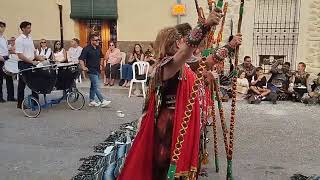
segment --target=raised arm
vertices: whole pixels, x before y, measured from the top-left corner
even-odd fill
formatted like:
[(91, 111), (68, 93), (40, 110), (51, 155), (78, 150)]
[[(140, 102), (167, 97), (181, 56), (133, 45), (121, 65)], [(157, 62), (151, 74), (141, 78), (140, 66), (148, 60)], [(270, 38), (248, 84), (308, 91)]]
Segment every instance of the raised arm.
[[(201, 42), (206, 36), (207, 34), (210, 30), (212, 26), (214, 26), (218, 25), (222, 16), (221, 14), (221, 10), (217, 9), (211, 13), (207, 19), (205, 23), (201, 23), (196, 26), (187, 37), (185, 41), (173, 57), (173, 59), (171, 62), (164, 66), (163, 71), (163, 80), (167, 80), (173, 77), (181, 68), (185, 63), (192, 55), (194, 51)], [(179, 41), (175, 43), (179, 44)]]

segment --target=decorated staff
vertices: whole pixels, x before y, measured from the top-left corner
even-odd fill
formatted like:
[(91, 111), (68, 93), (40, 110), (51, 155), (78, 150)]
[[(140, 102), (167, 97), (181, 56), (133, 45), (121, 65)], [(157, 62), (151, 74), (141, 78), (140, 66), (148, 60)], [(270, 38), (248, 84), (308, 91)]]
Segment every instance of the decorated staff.
[[(232, 102), (231, 107), (232, 105), (231, 111), (230, 128), (229, 145), (227, 157), (227, 164), (228, 162), (227, 171), (227, 180), (233, 180), (232, 167), (233, 152), (234, 138), (235, 121), (236, 109), (236, 98), (237, 78), (237, 70), (235, 69), (234, 72), (234, 76), (232, 82)], [(240, 34), (241, 32), (241, 28), (243, 16), (244, 8), (244, 0), (241, 0), (241, 2), (239, 10), (239, 16), (237, 33)], [(237, 46), (235, 52), (235, 68), (238, 66), (239, 52), (239, 46)]]

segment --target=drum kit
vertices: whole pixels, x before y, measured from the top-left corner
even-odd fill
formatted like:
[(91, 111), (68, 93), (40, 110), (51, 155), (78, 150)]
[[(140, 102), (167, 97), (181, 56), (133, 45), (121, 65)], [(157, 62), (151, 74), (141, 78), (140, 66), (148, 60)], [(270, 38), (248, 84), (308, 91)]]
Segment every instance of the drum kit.
[[(55, 104), (60, 104), (64, 99), (72, 110), (78, 110), (82, 109), (85, 103), (85, 99), (82, 93), (79, 92), (75, 85), (75, 80), (79, 77), (80, 73), (79, 69), (79, 65), (75, 63), (65, 63), (53, 64), (49, 62), (41, 62), (36, 66), (21, 70), (14, 71), (17, 66), (13, 67), (13, 63), (6, 63), (6, 72), (12, 75), (19, 74), (28, 87), (34, 92), (39, 94), (43, 94), (44, 98), (44, 103), (41, 105), (39, 100), (30, 95), (23, 100), (22, 104), (22, 110), (27, 117), (34, 118), (38, 117), (40, 113), (42, 108), (48, 108)], [(60, 98), (47, 101), (46, 95), (51, 93), (54, 90), (59, 90), (63, 91), (63, 96)]]

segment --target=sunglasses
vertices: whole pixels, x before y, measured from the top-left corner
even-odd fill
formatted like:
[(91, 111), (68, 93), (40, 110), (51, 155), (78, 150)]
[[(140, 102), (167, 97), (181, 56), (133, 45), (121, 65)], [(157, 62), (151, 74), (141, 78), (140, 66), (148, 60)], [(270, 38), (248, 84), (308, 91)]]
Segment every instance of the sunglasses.
[(108, 45), (111, 46), (115, 46), (112, 44)]
[(100, 39), (95, 39), (92, 41), (100, 41)]
[(41, 42), (39, 43), (43, 43), (43, 44), (47, 42)]

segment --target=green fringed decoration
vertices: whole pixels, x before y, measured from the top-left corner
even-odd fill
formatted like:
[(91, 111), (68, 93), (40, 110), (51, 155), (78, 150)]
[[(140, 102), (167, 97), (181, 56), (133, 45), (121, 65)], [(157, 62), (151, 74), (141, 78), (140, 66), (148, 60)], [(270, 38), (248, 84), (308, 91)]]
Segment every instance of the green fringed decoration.
[(177, 169), (176, 164), (170, 164), (170, 165), (167, 175), (168, 180), (174, 180), (174, 176), (176, 172), (176, 167)]
[(222, 109), (222, 105), (221, 101), (218, 101), (218, 109)]
[(212, 51), (211, 47), (210, 49), (206, 49), (202, 51), (201, 55), (203, 56), (201, 57), (206, 57), (207, 59), (208, 55), (209, 57)]
[(227, 180), (234, 180), (234, 179), (232, 171), (232, 160), (227, 160)]
[(235, 77), (238, 77), (238, 73), (237, 70), (233, 70), (232, 74), (234, 78)]
[(239, 14), (242, 16), (244, 12), (244, 4), (242, 3), (241, 2)]
[(223, 3), (224, 5), (223, 0), (219, 0), (216, 6), (217, 8), (222, 9), (223, 7)]
[(219, 160), (217, 155), (215, 155), (215, 163), (216, 171), (218, 174), (219, 170)]

